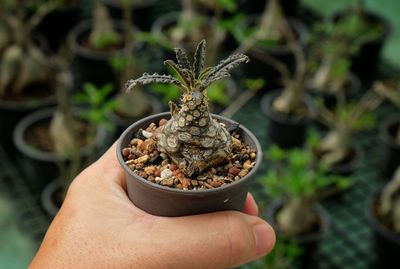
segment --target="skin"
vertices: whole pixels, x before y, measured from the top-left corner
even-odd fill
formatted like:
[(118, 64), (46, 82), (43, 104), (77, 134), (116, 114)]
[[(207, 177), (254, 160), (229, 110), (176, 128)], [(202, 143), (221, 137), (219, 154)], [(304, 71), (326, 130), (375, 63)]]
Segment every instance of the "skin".
[(117, 161), (115, 143), (103, 156), (74, 179), (69, 189), (62, 207), (50, 226), (39, 250), (29, 267), (30, 269), (55, 268), (108, 268), (128, 269), (143, 268), (150, 269), (209, 268), (231, 268), (259, 258), (270, 252), (275, 242), (275, 234), (272, 228), (262, 219), (258, 217), (258, 207), (250, 193), (245, 204), (244, 212), (228, 211), (198, 215), (172, 218), (153, 216), (136, 207), (128, 198), (123, 170)]

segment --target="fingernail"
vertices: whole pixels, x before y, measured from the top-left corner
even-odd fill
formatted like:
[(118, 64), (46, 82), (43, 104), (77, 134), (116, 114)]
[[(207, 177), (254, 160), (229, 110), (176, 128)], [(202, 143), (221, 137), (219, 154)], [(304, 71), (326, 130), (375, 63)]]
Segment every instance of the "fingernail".
[(253, 227), (253, 231), (255, 238), (256, 247), (256, 251), (258, 255), (264, 255), (270, 251), (271, 251), (275, 243), (275, 234), (271, 226), (265, 223), (261, 224), (258, 224)]

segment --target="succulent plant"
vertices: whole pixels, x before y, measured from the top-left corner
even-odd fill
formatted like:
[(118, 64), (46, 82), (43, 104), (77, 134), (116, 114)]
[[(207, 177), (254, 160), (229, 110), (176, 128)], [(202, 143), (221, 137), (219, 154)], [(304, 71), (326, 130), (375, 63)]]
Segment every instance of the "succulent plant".
[(240, 54), (234, 54), (223, 60), (218, 65), (211, 67), (204, 67), (206, 42), (203, 39), (198, 45), (195, 53), (193, 63), (190, 62), (184, 50), (177, 48), (175, 50), (178, 63), (171, 60), (164, 61), (164, 64), (171, 68), (175, 76), (144, 73), (140, 78), (133, 80), (129, 80), (126, 85), (128, 91), (136, 86), (140, 86), (152, 83), (160, 83), (173, 84), (179, 87), (183, 92), (181, 99), (182, 104), (179, 108), (175, 103), (169, 102), (171, 118), (163, 127), (158, 136), (158, 147), (160, 151), (168, 155), (181, 169), (185, 175), (190, 176), (200, 173), (209, 167), (217, 164), (224, 160), (232, 148), (232, 139), (228, 131), (219, 123), (212, 118), (209, 112), (208, 101), (206, 90), (209, 85), (217, 81), (230, 76), (229, 71), (236, 67), (243, 62), (247, 63), (249, 59), (246, 55)]

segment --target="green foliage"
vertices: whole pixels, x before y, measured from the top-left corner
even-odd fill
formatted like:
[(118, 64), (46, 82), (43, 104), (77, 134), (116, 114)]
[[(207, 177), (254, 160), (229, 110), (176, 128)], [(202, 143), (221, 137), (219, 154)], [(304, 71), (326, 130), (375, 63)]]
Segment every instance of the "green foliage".
[(166, 84), (155, 84), (150, 87), (149, 90), (154, 93), (162, 96), (162, 101), (164, 104), (168, 104), (169, 101), (175, 100), (179, 99), (180, 93), (180, 89), (174, 85)]
[(203, 91), (215, 82), (230, 76), (229, 72), (243, 62), (247, 63), (249, 59), (246, 55), (240, 54), (234, 54), (225, 59), (221, 60), (216, 66), (204, 68), (205, 56), (205, 40), (202, 40), (198, 45), (194, 57), (193, 65), (189, 60), (186, 52), (181, 49), (175, 49), (176, 55), (177, 63), (171, 60), (164, 61), (164, 64), (168, 67), (170, 72), (174, 76), (168, 75), (160, 75), (156, 73), (152, 75), (145, 73), (139, 78), (134, 80), (129, 80), (127, 83), (127, 91), (131, 90), (134, 86), (142, 86), (153, 83), (174, 84), (181, 88), (184, 92), (188, 93), (194, 91)]
[[(275, 145), (273, 145), (266, 153), (267, 158), (273, 162), (273, 165), (262, 178), (265, 189), (272, 197), (281, 197), (283, 196), (295, 198), (315, 199), (318, 195), (319, 191), (326, 187), (333, 185), (344, 188), (349, 186), (350, 182), (349, 178), (335, 175), (329, 174), (327, 168), (315, 160), (312, 150), (300, 149), (297, 148), (288, 150), (282, 149)], [(309, 143), (314, 144), (316, 139), (315, 137), (311, 137)]]
[(207, 89), (207, 95), (209, 99), (212, 103), (218, 104), (224, 106), (228, 105), (231, 101), (229, 96), (227, 96), (226, 91), (227, 84), (223, 81), (220, 81), (210, 85)]
[(107, 34), (104, 34), (94, 39), (91, 39), (91, 44), (94, 48), (102, 50), (102, 49), (106, 49), (116, 45), (120, 44), (122, 40), (121, 36), (115, 33), (111, 33)]
[(90, 83), (85, 83), (82, 91), (74, 96), (74, 100), (77, 104), (81, 104), (86, 105), (86, 109), (83, 109), (79, 114), (80, 118), (88, 122), (93, 126), (98, 126), (100, 125), (108, 129), (112, 129), (113, 128), (110, 122), (108, 121), (107, 116), (108, 113), (115, 108), (116, 104), (114, 100), (108, 100), (108, 98), (113, 89), (112, 84), (107, 84), (102, 87), (98, 88), (94, 85)]
[(251, 79), (249, 78), (244, 80), (244, 85), (245, 89), (248, 89), (253, 91), (257, 91), (265, 87), (266, 82), (263, 78)]
[(124, 71), (128, 64), (128, 58), (122, 55), (117, 55), (113, 57), (112, 57), (109, 62), (114, 71), (120, 72)]

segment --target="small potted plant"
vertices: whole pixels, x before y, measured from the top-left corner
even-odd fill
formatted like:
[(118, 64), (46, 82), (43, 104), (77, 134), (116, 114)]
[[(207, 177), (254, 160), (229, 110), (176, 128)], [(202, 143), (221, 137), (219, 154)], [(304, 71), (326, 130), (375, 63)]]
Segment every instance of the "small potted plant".
[(284, 148), (288, 148), (300, 146), (304, 143), (308, 126), (311, 121), (313, 110), (313, 105), (310, 97), (305, 94), (305, 84), (307, 69), (307, 61), (304, 53), (299, 43), (296, 42), (293, 32), (290, 29), (288, 24), (283, 20), (281, 24), (282, 33), (289, 42), (288, 45), (295, 58), (295, 69), (293, 75), (287, 65), (270, 55), (264, 55), (268, 58), (264, 59), (270, 63), (273, 67), (281, 73), (282, 77), (283, 85), (282, 89), (275, 90), (265, 94), (261, 101), (261, 106), (264, 113), (267, 117), (269, 121), (268, 128), (268, 134), (272, 142)]
[(309, 68), (309, 73), (312, 74), (308, 79), (307, 84), (309, 91), (316, 95), (322, 96), (326, 107), (333, 107), (336, 103), (337, 95), (344, 94), (348, 97), (353, 96), (360, 90), (360, 82), (358, 78), (350, 72), (351, 60), (351, 56), (357, 52), (364, 40), (361, 38), (353, 37), (355, 38), (348, 37), (348, 25), (343, 23), (319, 23), (314, 27), (313, 36), (311, 43), (311, 55), (308, 60)]
[(76, 25), (70, 32), (68, 36), (68, 44), (73, 56), (72, 68), (78, 89), (82, 87), (84, 83), (89, 82), (97, 86), (101, 86), (110, 82), (116, 82), (109, 62), (113, 56), (120, 54), (123, 50), (125, 41), (122, 34), (123, 27), (120, 23), (112, 21), (110, 17), (107, 9), (104, 5), (101, 0), (97, 0), (93, 2), (93, 17), (92, 21), (84, 21)]
[(25, 115), (37, 109), (49, 106), (55, 103), (55, 84), (54, 77), (56, 72), (42, 50), (45, 46), (44, 40), (38, 35), (34, 35), (34, 30), (46, 14), (53, 10), (57, 5), (53, 2), (49, 2), (42, 5), (28, 18), (24, 16), (25, 12), (25, 8), (15, 3), (2, 3), (0, 7), (0, 14), (1, 18), (0, 25), (0, 121), (2, 125), (2, 132), (0, 132), (0, 140), (2, 145), (10, 145), (13, 130), (16, 123)]
[(198, 11), (199, 7), (206, 4), (207, 1), (191, 0), (180, 0), (182, 9), (180, 13), (174, 12), (165, 14), (157, 19), (154, 23), (151, 30), (152, 34), (158, 45), (166, 49), (168, 56), (172, 55), (174, 47), (182, 47), (190, 54), (194, 54), (197, 45), (202, 39), (206, 39), (209, 47), (205, 62), (209, 65), (215, 64), (219, 54), (221, 46), (225, 39), (227, 33), (221, 22), (222, 20), (223, 11), (228, 8), (232, 1), (215, 1), (207, 7), (212, 9), (211, 16), (203, 14)]
[(393, 175), (392, 180), (385, 185), (378, 193), (376, 193), (371, 197), (367, 213), (370, 224), (374, 231), (374, 236), (378, 263), (380, 268), (384, 269), (395, 268), (398, 266), (398, 255), (400, 252), (400, 178), (400, 165)]
[[(105, 113), (109, 110), (112, 103), (105, 102), (105, 98), (109, 93), (112, 87), (103, 87), (103, 89), (98, 89), (91, 85), (86, 85), (82, 93), (76, 96), (75, 106), (71, 105), (71, 101), (70, 94), (72, 85), (71, 83), (72, 77), (66, 73), (58, 75), (58, 83), (57, 94), (58, 104), (57, 108), (51, 108), (39, 110), (24, 117), (17, 125), (13, 134), (14, 143), (20, 154), (22, 162), (22, 167), (28, 176), (34, 190), (39, 192), (43, 190), (48, 183), (52, 180), (59, 177), (66, 177), (68, 167), (69, 181), (84, 167), (84, 162), (90, 163), (94, 158), (94, 153), (105, 141), (105, 133), (101, 126)], [(84, 109), (75, 107), (79, 103), (89, 103), (88, 108)]]
[[(230, 28), (231, 32), (239, 44), (236, 52), (241, 53), (248, 52), (254, 59), (250, 67), (246, 69), (246, 76), (254, 78), (262, 78), (266, 80), (265, 88), (272, 89), (282, 85), (280, 78), (279, 70), (276, 70), (275, 65), (264, 59), (272, 57), (283, 63), (291, 70), (296, 61), (290, 43), (296, 42), (302, 48), (304, 47), (308, 33), (304, 25), (295, 19), (287, 18), (283, 15), (279, 0), (270, 0), (265, 2), (265, 6), (261, 15), (257, 16), (251, 16), (245, 19), (241, 22), (232, 24)], [(291, 37), (288, 38), (287, 32), (291, 32)]]
[(131, 9), (133, 1), (129, 0), (125, 0), (123, 4), (124, 8), (123, 23), (124, 28), (123, 37), (125, 41), (123, 52), (123, 54), (117, 55), (111, 59), (111, 65), (116, 72), (119, 79), (118, 85), (120, 89), (117, 94), (112, 98), (115, 100), (115, 107), (109, 112), (108, 117), (115, 127), (113, 131), (113, 136), (116, 140), (119, 136), (126, 128), (139, 119), (152, 114), (160, 113), (162, 110), (162, 105), (160, 101), (152, 95), (145, 92), (142, 87), (138, 87), (135, 92), (126, 92), (124, 85), (127, 79), (140, 73), (144, 66), (148, 66), (150, 61), (149, 57), (144, 56), (152, 53), (144, 47), (140, 48), (136, 46), (137, 42), (135, 42)]
[(139, 78), (127, 82), (128, 91), (134, 87), (151, 83), (159, 83), (174, 84), (183, 91), (180, 107), (170, 101), (170, 113), (162, 113), (145, 118), (130, 126), (121, 136), (117, 145), (117, 157), (125, 172), (129, 197), (138, 207), (152, 214), (166, 216), (178, 216), (233, 209), (242, 210), (250, 180), (260, 164), (261, 148), (256, 138), (244, 127), (229, 119), (210, 114), (206, 92), (207, 87), (214, 82), (229, 76), (229, 71), (243, 62), (249, 62), (248, 57), (242, 54), (235, 54), (223, 60), (215, 67), (205, 67), (205, 40), (198, 44), (192, 65), (183, 49), (176, 49), (177, 63), (168, 59), (164, 63), (172, 69), (176, 78), (170, 75), (149, 74), (145, 73)]
[(365, 5), (365, 0), (359, 0), (354, 7), (351, 8), (335, 15), (332, 19), (335, 23), (343, 25), (344, 29), (346, 29), (347, 38), (355, 39), (360, 41), (359, 49), (352, 55), (351, 64), (351, 70), (363, 80), (372, 77), (377, 69), (380, 59), (380, 53), (384, 43), (390, 33), (390, 27), (389, 23), (379, 16), (370, 11), (367, 11)]
[[(380, 137), (383, 144), (382, 148), (384, 153), (384, 159), (383, 174), (385, 178), (390, 178), (396, 168), (396, 167), (400, 165), (400, 117), (399, 112), (393, 115), (386, 118), (380, 127)], [(374, 89), (382, 96), (389, 100), (397, 107), (398, 111), (400, 111), (400, 87), (391, 81), (387, 81), (386, 83), (382, 82), (379, 82)]]
[(318, 205), (318, 201), (325, 197), (327, 188), (333, 185), (339, 187), (348, 187), (349, 179), (341, 176), (329, 174), (327, 168), (315, 159), (310, 149), (296, 149), (284, 150), (274, 145), (267, 151), (266, 155), (273, 163), (268, 171), (262, 178), (262, 182), (266, 192), (276, 200), (272, 202), (267, 210), (267, 218), (278, 234), (283, 238), (292, 240), (300, 246), (304, 252), (301, 258), (304, 268), (308, 268), (307, 264), (310, 254), (320, 241), (328, 230), (329, 224), (329, 217), (323, 208)]
[(348, 103), (343, 98), (338, 102), (337, 106), (334, 110), (330, 110), (324, 106), (320, 105), (316, 114), (319, 122), (329, 128), (328, 132), (320, 142), (314, 149), (314, 153), (321, 163), (329, 167), (331, 172), (345, 175), (353, 172), (360, 162), (362, 154), (361, 150), (353, 145), (352, 136), (355, 131), (370, 129), (376, 126), (374, 115), (371, 112), (379, 106), (383, 99), (376, 93), (372, 89), (362, 96), (362, 98), (356, 103)]

